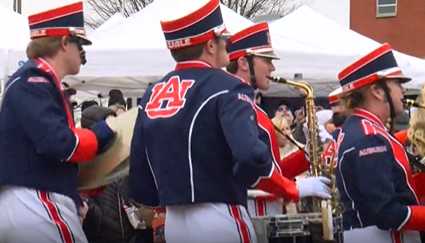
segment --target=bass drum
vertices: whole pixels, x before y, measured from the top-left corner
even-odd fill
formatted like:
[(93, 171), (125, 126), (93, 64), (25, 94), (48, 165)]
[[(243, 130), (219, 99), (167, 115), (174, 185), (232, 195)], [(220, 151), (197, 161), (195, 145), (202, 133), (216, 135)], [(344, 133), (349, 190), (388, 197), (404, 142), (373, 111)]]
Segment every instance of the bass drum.
[(334, 239), (336, 240), (330, 241), (322, 240), (322, 234), (321, 213), (300, 213), (302, 214), (286, 215), (280, 215), (261, 217), (253, 217), (252, 220), (256, 232), (258, 243), (332, 243), (343, 243), (343, 233), (342, 216), (334, 218)]

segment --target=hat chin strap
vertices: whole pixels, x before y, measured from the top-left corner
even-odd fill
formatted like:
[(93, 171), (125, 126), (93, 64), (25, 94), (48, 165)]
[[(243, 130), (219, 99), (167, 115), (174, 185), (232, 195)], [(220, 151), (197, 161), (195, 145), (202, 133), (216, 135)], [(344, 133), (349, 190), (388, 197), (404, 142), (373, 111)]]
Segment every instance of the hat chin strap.
[(257, 81), (256, 81), (254, 68), (253, 59), (254, 55), (250, 55), (246, 56), (249, 67), (250, 83), (251, 85), (254, 89), (255, 91), (258, 87), (257, 86)]
[(393, 129), (394, 128), (395, 112), (393, 101), (390, 95), (390, 91), (386, 83), (384, 82), (380, 84), (380, 85), (384, 91), (386, 97), (389, 105), (390, 111), (390, 126), (389, 130), (391, 134), (394, 132)]

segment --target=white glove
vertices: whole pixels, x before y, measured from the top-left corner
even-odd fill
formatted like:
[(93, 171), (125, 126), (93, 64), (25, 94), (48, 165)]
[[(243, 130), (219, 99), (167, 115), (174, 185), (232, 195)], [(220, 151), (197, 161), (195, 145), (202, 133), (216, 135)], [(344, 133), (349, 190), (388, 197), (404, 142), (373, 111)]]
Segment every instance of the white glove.
[(260, 190), (252, 189), (253, 190), (248, 190), (248, 198), (265, 197), (273, 196), (273, 194)]
[(312, 196), (327, 199), (331, 198), (330, 189), (328, 185), (331, 183), (330, 179), (326, 177), (320, 176), (316, 177), (309, 177), (298, 179), (297, 178), (296, 184), (299, 191), (300, 198), (302, 198)]

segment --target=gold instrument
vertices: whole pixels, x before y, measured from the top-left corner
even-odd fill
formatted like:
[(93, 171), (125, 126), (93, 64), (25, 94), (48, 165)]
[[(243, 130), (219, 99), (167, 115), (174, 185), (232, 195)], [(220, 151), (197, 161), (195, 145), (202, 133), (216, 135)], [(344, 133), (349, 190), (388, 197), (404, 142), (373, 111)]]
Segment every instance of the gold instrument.
[(332, 199), (323, 199), (313, 198), (313, 212), (321, 212), (322, 216), (322, 220), (323, 240), (334, 240), (333, 215), (337, 213), (336, 211), (338, 203), (337, 198), (334, 170), (332, 163), (326, 168), (325, 163), (322, 163), (321, 158), (321, 154), (323, 150), (319, 136), (318, 125), (315, 108), (313, 87), (306, 82), (289, 80), (279, 77), (267, 77), (271, 80), (278, 83), (285, 84), (298, 88), (304, 91), (306, 96), (305, 98), (306, 114), (308, 133), (308, 143), (306, 147), (311, 165), (310, 172), (313, 176), (325, 176), (331, 179), (331, 191)]
[(408, 107), (413, 107), (425, 109), (425, 105), (421, 103), (411, 99), (403, 99), (402, 101), (405, 106)]

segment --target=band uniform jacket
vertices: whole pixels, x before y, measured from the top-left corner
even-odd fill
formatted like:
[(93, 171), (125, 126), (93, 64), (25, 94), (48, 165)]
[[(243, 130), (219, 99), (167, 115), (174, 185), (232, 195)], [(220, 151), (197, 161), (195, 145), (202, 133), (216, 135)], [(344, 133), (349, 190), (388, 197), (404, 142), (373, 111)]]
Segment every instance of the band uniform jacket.
[[(288, 179), (293, 180), (298, 175), (309, 169), (309, 162), (302, 150), (298, 150), (292, 153), (288, 154), (285, 158), (281, 158), (277, 136), (274, 125), (268, 117), (267, 113), (261, 109), (257, 104), (255, 108), (259, 133), (259, 137), (267, 146), (271, 155), (275, 167), (280, 174)], [(252, 216), (261, 216), (279, 214), (284, 213), (284, 208), (283, 201), (274, 195), (259, 195), (252, 198), (253, 202), (248, 202), (253, 208), (249, 210)], [(288, 183), (287, 186), (296, 187), (295, 183)], [(289, 201), (289, 198), (282, 198), (285, 199)]]
[(364, 239), (368, 239), (372, 242), (402, 242), (418, 242), (418, 233), (413, 231), (400, 231), (411, 215), (408, 205), (417, 205), (417, 199), (414, 189), (411, 169), (404, 148), (387, 130), (379, 118), (373, 114), (363, 109), (355, 109), (353, 113), (346, 121), (337, 135), (336, 139), (337, 161), (336, 179), (344, 210), (343, 215), (344, 237), (347, 242), (355, 242)]
[(62, 91), (60, 81), (52, 67), (43, 59), (37, 58), (26, 62), (7, 82), (0, 112), (0, 186), (21, 186), (43, 191), (60, 193), (72, 198), (76, 203), (80, 202), (77, 190), (77, 181), (78, 167), (76, 163), (91, 160), (97, 153), (97, 141), (94, 133), (86, 129), (75, 128), (70, 109)]
[(209, 64), (201, 61), (188, 61), (177, 64), (176, 69), (148, 88), (140, 103), (131, 147), (130, 164), (130, 189), (131, 197), (146, 205), (157, 206), (179, 205), (208, 202), (246, 205), (247, 197), (247, 188), (271, 173), (273, 167), (267, 146), (258, 139), (258, 132), (253, 104), (253, 89), (246, 83), (220, 69), (211, 68)]

